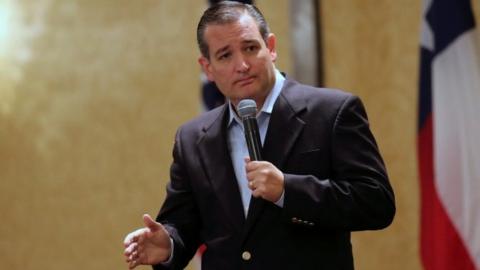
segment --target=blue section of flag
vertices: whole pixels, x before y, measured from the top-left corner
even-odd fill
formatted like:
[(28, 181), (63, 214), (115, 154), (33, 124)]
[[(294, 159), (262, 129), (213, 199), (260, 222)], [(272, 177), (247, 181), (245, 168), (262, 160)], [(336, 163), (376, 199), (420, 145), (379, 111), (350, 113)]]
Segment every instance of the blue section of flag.
[(461, 34), (467, 30), (472, 28), (475, 26), (475, 22), (470, 0), (434, 0), (426, 15), (426, 20), (430, 26), (434, 35), (435, 45), (434, 53), (438, 54), (446, 47)]
[(426, 48), (422, 47), (420, 53), (420, 58), (419, 99), (419, 116), (418, 129), (422, 128), (426, 120), (432, 111), (432, 97), (431, 68), (432, 62), (435, 56), (440, 53), (452, 42), (464, 32), (475, 27), (475, 22), (470, 0), (433, 0), (429, 9), (426, 14), (425, 19), (431, 30), (433, 35), (434, 47), (433, 52)]
[(419, 116), (418, 129), (420, 130), (424, 125), (426, 121), (432, 110), (432, 105), (431, 100), (432, 102), (431, 91), (431, 66), (433, 57), (433, 53), (425, 48), (421, 48), (420, 54), (421, 58), (420, 65), (420, 77), (419, 82), (420, 86), (419, 97)]

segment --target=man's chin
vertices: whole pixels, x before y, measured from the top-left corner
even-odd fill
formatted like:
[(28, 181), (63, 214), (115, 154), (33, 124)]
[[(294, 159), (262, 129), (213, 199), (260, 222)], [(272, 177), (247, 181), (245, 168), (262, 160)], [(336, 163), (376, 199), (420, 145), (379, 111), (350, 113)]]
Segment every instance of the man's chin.
[(256, 84), (252, 83), (244, 86), (238, 87), (237, 88), (238, 93), (240, 93), (240, 97), (241, 96), (245, 98), (251, 98), (255, 96), (259, 93), (258, 87)]

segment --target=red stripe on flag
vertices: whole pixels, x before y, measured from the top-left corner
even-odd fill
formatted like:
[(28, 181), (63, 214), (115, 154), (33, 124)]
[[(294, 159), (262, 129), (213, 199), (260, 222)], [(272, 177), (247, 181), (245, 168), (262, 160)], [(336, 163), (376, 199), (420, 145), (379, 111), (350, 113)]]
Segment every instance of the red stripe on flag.
[[(472, 259), (468, 253), (464, 244), (446, 212), (440, 199), (436, 191), (434, 180), (433, 151), (433, 129), (432, 118), (430, 115), (425, 122), (424, 126), (420, 131), (419, 136), (418, 147), (421, 194), (421, 255), (424, 269), (429, 270), (475, 270), (474, 264)], [(456, 179), (451, 180), (456, 182)]]

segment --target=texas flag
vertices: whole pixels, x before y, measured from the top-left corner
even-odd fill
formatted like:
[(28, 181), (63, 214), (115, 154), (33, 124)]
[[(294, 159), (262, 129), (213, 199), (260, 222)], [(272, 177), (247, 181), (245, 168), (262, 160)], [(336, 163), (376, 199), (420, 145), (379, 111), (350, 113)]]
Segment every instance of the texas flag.
[(470, 0), (424, 0), (421, 45), (419, 130), (418, 148), (421, 189), (421, 258), (425, 270), (459, 270), (480, 269), (480, 52), (479, 33), (475, 28), (475, 21)]

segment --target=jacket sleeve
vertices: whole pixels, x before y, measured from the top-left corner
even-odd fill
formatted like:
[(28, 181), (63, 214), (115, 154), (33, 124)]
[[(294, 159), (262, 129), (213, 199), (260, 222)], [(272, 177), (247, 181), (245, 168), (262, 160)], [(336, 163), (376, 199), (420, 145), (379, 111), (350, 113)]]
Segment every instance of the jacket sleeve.
[(325, 228), (335, 230), (346, 230), (350, 231), (380, 229), (386, 227), (392, 222), (395, 212), (394, 194), (389, 182), (385, 167), (374, 138), (370, 130), (365, 110), (359, 98), (354, 96), (348, 96), (341, 105), (332, 126), (330, 144), (330, 151), (331, 171), (329, 179), (320, 179), (313, 175), (307, 175), (285, 174), (285, 185), (284, 214), (288, 221), (294, 223), (303, 223), (313, 228)]
[(201, 224), (199, 214), (190, 185), (188, 175), (184, 166), (183, 152), (181, 140), (181, 128), (176, 135), (173, 153), (173, 162), (170, 169), (170, 181), (167, 186), (167, 195), (164, 203), (156, 219), (159, 222), (163, 224), (173, 240), (174, 247), (172, 260), (168, 265), (162, 264), (153, 266), (154, 270), (167, 269), (184, 269), (195, 253), (200, 244), (199, 232)]

